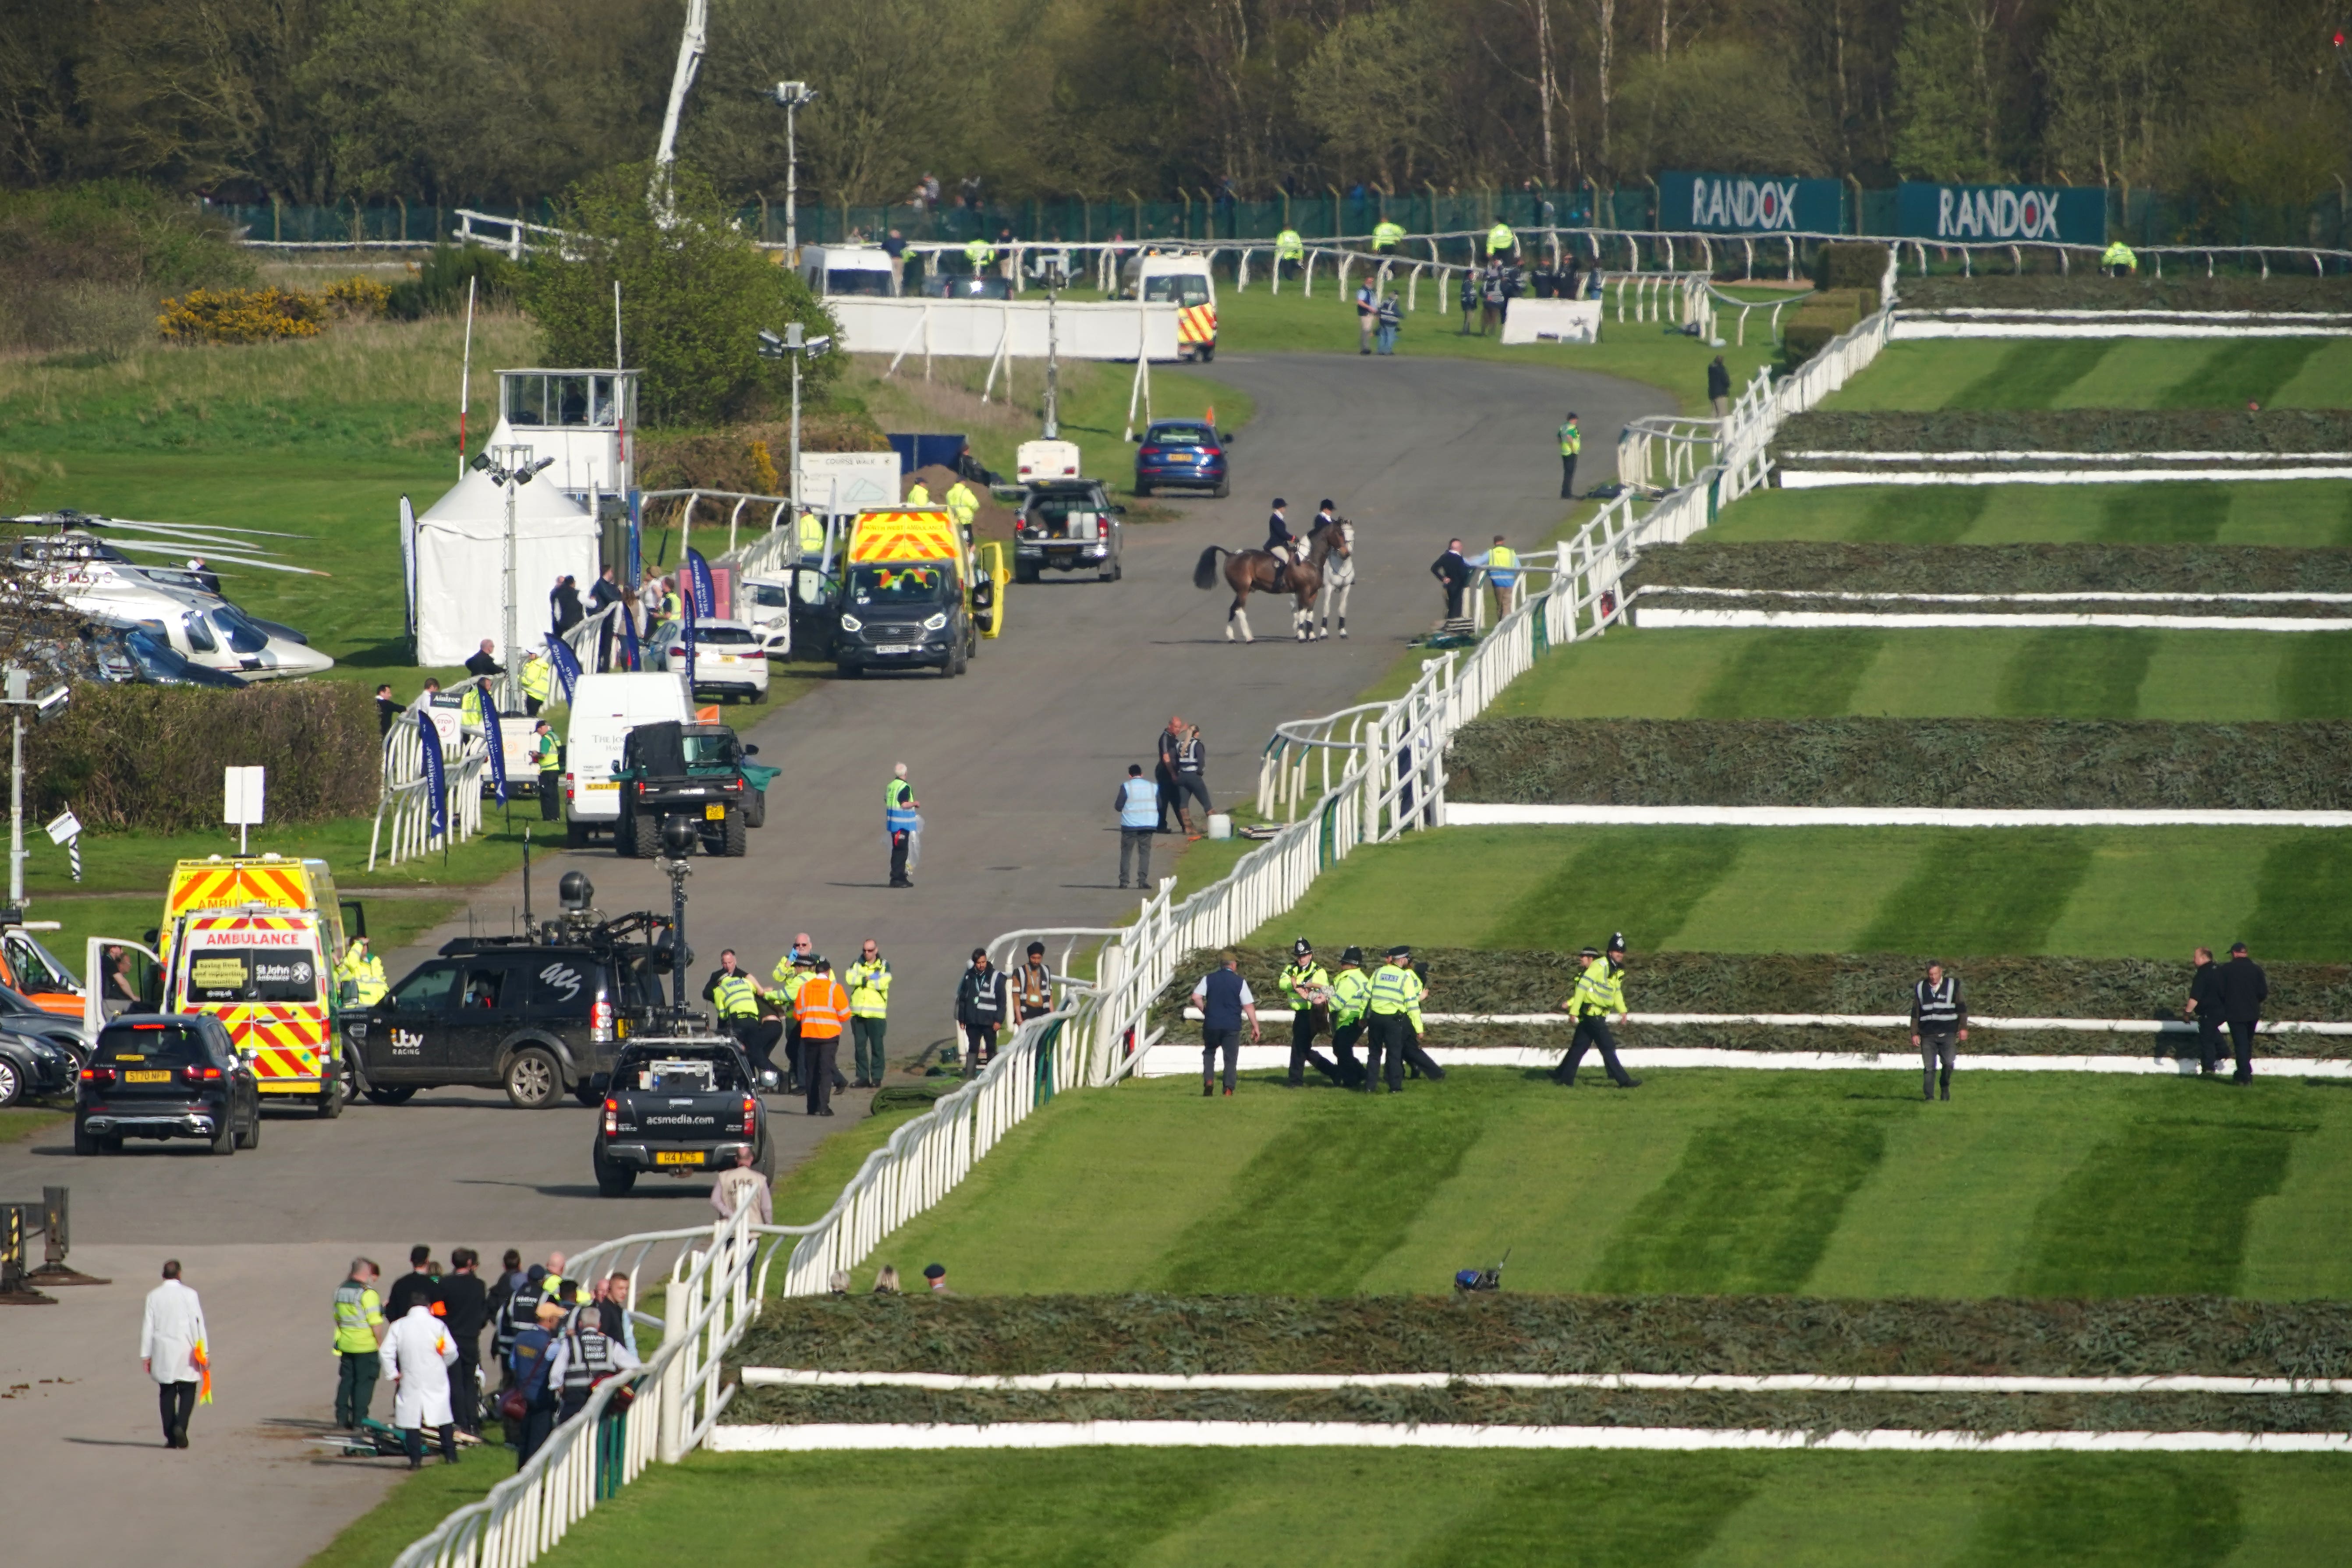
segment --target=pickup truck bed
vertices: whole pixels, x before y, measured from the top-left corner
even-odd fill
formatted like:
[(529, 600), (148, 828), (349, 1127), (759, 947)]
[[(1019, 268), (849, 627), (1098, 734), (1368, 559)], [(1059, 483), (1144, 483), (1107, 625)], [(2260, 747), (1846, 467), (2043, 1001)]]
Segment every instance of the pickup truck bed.
[(730, 1168), (745, 1147), (752, 1150), (754, 1167), (772, 1178), (773, 1158), (763, 1102), (754, 1088), (751, 1065), (732, 1038), (701, 1037), (634, 1040), (621, 1052), (605, 1089), (591, 1158), (601, 1195), (625, 1196), (644, 1171), (685, 1176)]

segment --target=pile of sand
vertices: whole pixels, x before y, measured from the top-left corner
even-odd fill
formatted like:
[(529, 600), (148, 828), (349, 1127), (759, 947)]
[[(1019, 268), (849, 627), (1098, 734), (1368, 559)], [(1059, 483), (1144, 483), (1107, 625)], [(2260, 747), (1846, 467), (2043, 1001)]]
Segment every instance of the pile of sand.
[[(1009, 543), (1014, 539), (1017, 513), (1010, 507), (995, 500), (989, 489), (976, 481), (965, 481), (979, 499), (979, 507), (973, 520), (972, 535), (975, 542), (996, 541)], [(933, 504), (943, 504), (948, 490), (958, 481), (958, 474), (946, 467), (934, 464), (902, 478), (902, 497), (918, 480), (926, 486)]]

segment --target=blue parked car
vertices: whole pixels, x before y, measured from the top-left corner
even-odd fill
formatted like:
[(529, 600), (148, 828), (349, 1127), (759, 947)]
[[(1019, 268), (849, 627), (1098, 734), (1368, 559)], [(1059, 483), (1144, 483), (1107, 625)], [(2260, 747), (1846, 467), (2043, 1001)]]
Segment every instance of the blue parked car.
[(1230, 494), (1226, 450), (1234, 437), (1197, 420), (1166, 420), (1153, 423), (1141, 434), (1136, 460), (1133, 489), (1137, 497), (1149, 497), (1156, 488), (1174, 486), (1206, 488), (1218, 499)]

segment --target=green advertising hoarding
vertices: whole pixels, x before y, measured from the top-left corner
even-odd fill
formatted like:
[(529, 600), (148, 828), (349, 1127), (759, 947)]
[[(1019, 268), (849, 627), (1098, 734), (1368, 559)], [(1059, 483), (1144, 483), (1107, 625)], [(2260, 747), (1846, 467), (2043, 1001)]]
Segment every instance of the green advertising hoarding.
[(1657, 226), (1671, 233), (1693, 231), (1745, 235), (1843, 233), (1845, 222), (1843, 186), (1834, 179), (1670, 172), (1658, 176), (1661, 209)]
[(2034, 241), (2095, 246), (2105, 243), (2106, 191), (2095, 187), (1944, 184), (1906, 182), (1898, 187), (1897, 232), (1903, 237), (1961, 244)]

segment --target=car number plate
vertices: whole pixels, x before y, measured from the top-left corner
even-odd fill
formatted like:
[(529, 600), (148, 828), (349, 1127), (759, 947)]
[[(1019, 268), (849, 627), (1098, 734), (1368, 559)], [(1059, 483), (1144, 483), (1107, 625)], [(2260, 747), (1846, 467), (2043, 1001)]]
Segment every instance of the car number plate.
[(726, 815), (726, 806), (722, 804), (711, 804), (705, 806), (705, 819), (714, 821), (722, 821)]
[(702, 1153), (696, 1152), (656, 1152), (655, 1158), (656, 1163), (662, 1165), (700, 1165), (703, 1162)]
[(879, 654), (885, 655), (906, 654), (914, 651), (913, 645), (897, 644), (893, 645), (878, 645), (875, 650)]
[(124, 1081), (129, 1084), (169, 1083), (173, 1076), (169, 1071), (135, 1070), (124, 1073)]

